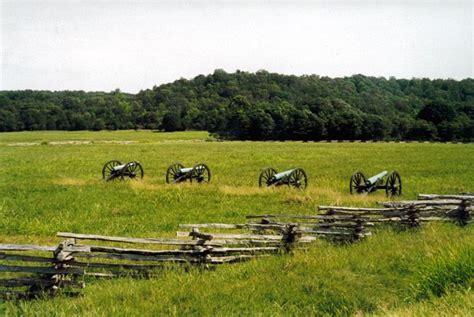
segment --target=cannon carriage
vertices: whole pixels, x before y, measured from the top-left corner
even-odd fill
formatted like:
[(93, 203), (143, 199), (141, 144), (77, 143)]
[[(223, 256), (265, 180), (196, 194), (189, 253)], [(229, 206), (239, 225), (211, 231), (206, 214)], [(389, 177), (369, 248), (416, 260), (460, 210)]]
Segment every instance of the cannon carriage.
[[(386, 170), (380, 173), (367, 179), (362, 172), (358, 171), (353, 174), (350, 179), (350, 186), (349, 184), (351, 194), (367, 194), (375, 191), (378, 189), (384, 189), (387, 196), (400, 196), (402, 193), (402, 187), (401, 176), (397, 171), (393, 171), (389, 173)], [(386, 182), (384, 184), (384, 178), (387, 176)]]
[(109, 181), (113, 181), (117, 179), (122, 180), (126, 177), (133, 179), (138, 178), (142, 179), (144, 175), (144, 171), (142, 165), (137, 161), (133, 161), (123, 164), (117, 160), (112, 160), (107, 162), (104, 166), (102, 170), (102, 176), (104, 180)]
[(300, 168), (296, 168), (279, 173), (273, 168), (270, 167), (263, 170), (262, 171), (259, 177), (259, 187), (268, 186), (266, 187), (274, 186), (278, 186), (285, 185), (294, 187), (300, 189), (306, 189), (308, 182), (307, 176), (304, 170)]
[(198, 164), (193, 167), (185, 167), (179, 163), (174, 163), (168, 167), (166, 174), (166, 183), (175, 183), (184, 182), (188, 180), (192, 183), (193, 181), (199, 183), (206, 183), (210, 182), (211, 178), (211, 173), (209, 168), (206, 164), (202, 163)]

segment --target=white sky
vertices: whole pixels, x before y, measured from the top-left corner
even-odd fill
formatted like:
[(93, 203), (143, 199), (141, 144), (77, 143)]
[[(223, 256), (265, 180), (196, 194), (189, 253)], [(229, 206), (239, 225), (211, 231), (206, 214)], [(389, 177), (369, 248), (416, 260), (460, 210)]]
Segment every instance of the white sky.
[(354, 0), (306, 2), (298, 1), (198, 1), (12, 1), (0, 0), (1, 31), (0, 36), (1, 55), (0, 90), (27, 89), (109, 91), (119, 87), (122, 91), (134, 92), (181, 78), (192, 78), (197, 75), (212, 73), (217, 67), (233, 73), (236, 69), (253, 72), (261, 69), (288, 74), (315, 74), (334, 77), (361, 73), (366, 75), (405, 78), (420, 77), (461, 79), (473, 76), (473, 1), (358, 1)]

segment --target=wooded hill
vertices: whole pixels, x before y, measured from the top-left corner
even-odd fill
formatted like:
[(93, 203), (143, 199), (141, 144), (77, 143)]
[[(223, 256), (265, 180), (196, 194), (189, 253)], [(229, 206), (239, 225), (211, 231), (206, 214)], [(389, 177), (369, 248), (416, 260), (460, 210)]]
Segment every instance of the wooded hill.
[(223, 139), (257, 140), (309, 140), (342, 139), (470, 141), (474, 140), (474, 79), (448, 80), (378, 78), (359, 75), (334, 79), (315, 75), (307, 76), (292, 76), (260, 71), (256, 73), (241, 72), (229, 73), (217, 69), (212, 75), (200, 75), (190, 80), (182, 79), (141, 91), (136, 94), (123, 93), (117, 90), (111, 92), (55, 91), (0, 91), (0, 131), (49, 130), (155, 129), (167, 131), (188, 130), (206, 130)]

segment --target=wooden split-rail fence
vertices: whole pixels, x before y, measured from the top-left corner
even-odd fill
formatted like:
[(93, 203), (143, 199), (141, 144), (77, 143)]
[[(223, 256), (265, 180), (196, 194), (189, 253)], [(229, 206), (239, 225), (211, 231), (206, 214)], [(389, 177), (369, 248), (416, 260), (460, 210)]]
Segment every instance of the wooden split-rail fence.
[(384, 208), (365, 208), (332, 206), (319, 206), (318, 211), (325, 215), (339, 215), (354, 216), (358, 215), (368, 217), (372, 223), (398, 223), (410, 227), (419, 227), (422, 222), (437, 221), (445, 221), (454, 222), (462, 226), (472, 223), (472, 219), (474, 196), (469, 194), (451, 195), (419, 194), (418, 200), (402, 201), (394, 201), (381, 203)]
[(73, 293), (79, 288), (83, 288), (88, 277), (147, 276), (159, 269), (168, 268), (167, 262), (208, 266), (242, 261), (288, 251), (294, 248), (322, 238), (337, 241), (353, 242), (371, 235), (369, 229), (376, 223), (399, 223), (416, 228), (422, 221), (454, 221), (462, 225), (471, 224), (474, 194), (449, 195), (434, 195), (420, 194), (416, 201), (403, 201), (383, 203), (384, 208), (363, 208), (332, 206), (319, 206), (320, 215), (247, 215), (247, 223), (239, 224), (208, 223), (196, 224), (180, 224), (178, 228), (190, 230), (176, 232), (178, 238), (138, 238), (59, 232), (57, 236), (64, 239), (58, 246), (44, 246), (21, 244), (0, 244), (0, 273), (4, 274), (0, 282), (0, 298), (25, 298), (34, 297), (40, 294), (53, 295), (60, 290)]
[(413, 218), (418, 219), (421, 221), (449, 221), (454, 222), (462, 226), (472, 223), (472, 214), (474, 210), (474, 195), (469, 194), (451, 195), (423, 194), (418, 194), (418, 200), (407, 201), (387, 202), (383, 203), (383, 207), (394, 208), (400, 208), (412, 210), (414, 214)]
[(353, 242), (370, 234), (365, 228), (374, 224), (369, 223), (366, 217), (340, 216), (264, 215), (262, 216), (248, 216), (249, 222), (242, 224), (181, 224), (178, 228), (190, 230), (177, 232), (177, 238), (136, 238), (60, 232), (56, 235), (64, 240), (56, 246), (46, 246), (15, 244), (0, 244), (0, 270), (5, 276), (0, 281), (0, 297), (13, 299), (34, 297), (40, 294), (53, 295), (60, 289), (72, 293), (74, 288), (83, 288), (88, 277), (105, 278), (121, 276), (150, 276), (157, 269), (167, 268), (166, 263), (176, 263), (200, 265), (206, 266), (243, 261), (250, 259), (288, 251), (297, 246), (306, 244), (322, 237)]
[(6, 276), (0, 280), (0, 298), (12, 299), (13, 298), (27, 298), (36, 296), (42, 294), (54, 295), (61, 288), (82, 288), (85, 284), (76, 278), (85, 274), (84, 269), (76, 267), (69, 267), (67, 264), (69, 259), (64, 256), (64, 252), (79, 251), (68, 246), (61, 242), (58, 246), (45, 246), (22, 244), (0, 244), (0, 271)]
[(259, 230), (274, 230), (278, 231), (292, 225), (294, 231), (298, 233), (296, 242), (304, 242), (307, 240), (313, 240), (317, 238), (322, 238), (335, 241), (346, 242), (353, 242), (364, 238), (371, 235), (371, 232), (367, 229), (373, 226), (373, 224), (368, 217), (361, 215), (338, 215), (334, 214), (318, 215), (289, 215), (277, 214), (273, 215), (248, 215), (249, 225), (258, 226)]
[[(167, 268), (166, 263), (196, 264), (205, 266), (242, 261), (279, 252), (282, 243), (273, 236), (265, 235), (245, 235), (227, 234), (215, 235), (203, 234), (194, 230), (184, 238), (177, 239), (163, 238), (136, 238), (60, 232), (56, 236), (66, 239), (57, 246), (46, 246), (15, 244), (0, 244), (0, 272), (4, 273), (6, 278), (0, 280), (0, 297), (13, 299), (34, 297), (40, 294), (55, 294), (59, 288), (84, 287), (84, 282), (86, 277), (148, 276), (158, 269)], [(123, 244), (132, 245), (134, 247), (124, 247)], [(181, 238), (185, 236), (178, 233)]]

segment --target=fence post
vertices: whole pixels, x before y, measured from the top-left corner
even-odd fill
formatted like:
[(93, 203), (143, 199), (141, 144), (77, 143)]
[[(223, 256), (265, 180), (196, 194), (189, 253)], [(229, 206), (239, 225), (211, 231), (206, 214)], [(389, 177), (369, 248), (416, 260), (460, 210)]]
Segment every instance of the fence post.
[(458, 222), (461, 226), (465, 226), (466, 225), (470, 222), (471, 218), (470, 212), (470, 208), (471, 202), (466, 199), (462, 199), (458, 209)]
[[(56, 249), (53, 253), (54, 259), (55, 260), (54, 267), (56, 269), (60, 269), (68, 267), (66, 263), (72, 261), (73, 259), (71, 252), (64, 251), (65, 248), (71, 246), (75, 245), (75, 239), (66, 239), (60, 243)], [(52, 285), (49, 290), (50, 294), (55, 294), (60, 287), (65, 277), (65, 274), (56, 274), (52, 276), (51, 275)]]
[(301, 231), (299, 230), (299, 226), (295, 224), (289, 224), (287, 225), (286, 225), (282, 233), (283, 246), (286, 252), (288, 252), (291, 250), (295, 243), (297, 243), (299, 239), (301, 236)]
[(208, 262), (209, 263), (210, 262), (210, 258), (211, 258), (210, 252), (212, 248), (205, 245), (204, 246), (204, 242), (209, 239), (206, 239), (205, 234), (201, 234), (199, 228), (192, 228), (190, 234), (192, 238), (192, 240), (200, 240), (203, 242), (203, 246), (198, 244), (191, 247), (192, 250), (198, 251), (197, 255), (199, 259), (199, 263), (205, 267), (205, 268), (209, 268)]
[(356, 241), (360, 239), (364, 236), (365, 227), (364, 226), (364, 222), (360, 216), (356, 215), (354, 215), (354, 221), (356, 224), (355, 228), (354, 226), (353, 237), (353, 241)]
[(419, 212), (417, 208), (414, 204), (410, 204), (406, 212), (406, 218), (401, 220), (401, 223), (411, 228), (416, 228), (420, 227), (419, 214)]

